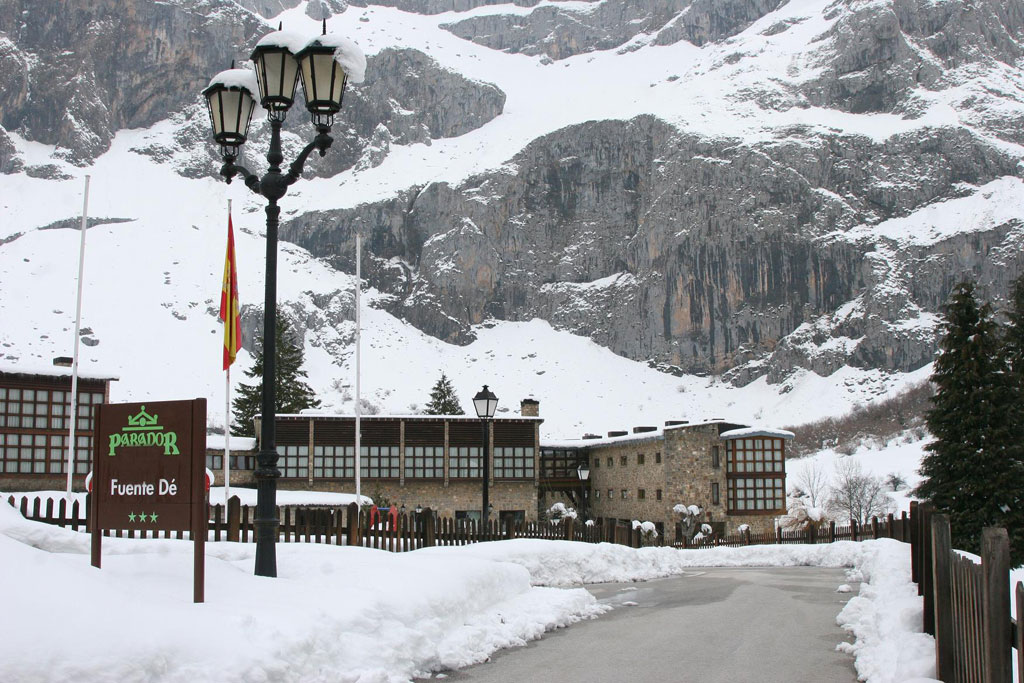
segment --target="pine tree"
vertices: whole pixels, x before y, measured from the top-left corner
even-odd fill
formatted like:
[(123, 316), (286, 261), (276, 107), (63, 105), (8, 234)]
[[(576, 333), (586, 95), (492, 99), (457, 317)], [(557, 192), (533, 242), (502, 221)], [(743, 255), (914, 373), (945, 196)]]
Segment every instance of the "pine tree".
[(953, 547), (978, 552), (982, 528), (986, 526), (1008, 526), (1007, 512), (1016, 510), (1020, 487), (1019, 465), (1012, 456), (1018, 443), (1011, 405), (1014, 392), (1006, 366), (1006, 354), (989, 304), (978, 304), (973, 283), (960, 283), (945, 310), (944, 334), (931, 379), (937, 389), (926, 417), (928, 428), (936, 439), (928, 445), (919, 471), (924, 478), (915, 494), (933, 503), (938, 512), (950, 515)]
[[(282, 317), (277, 316), (275, 328), (275, 405), (277, 414), (297, 413), (304, 409), (320, 407), (320, 403), (312, 389), (305, 383), (306, 373), (302, 368), (304, 357), (303, 349), (292, 341)], [(252, 385), (240, 384), (233, 404), (234, 420), (233, 432), (243, 436), (255, 436), (253, 418), (262, 413), (262, 380), (264, 360), (262, 338), (257, 340), (254, 351), (254, 365), (244, 374), (258, 381)]]
[(1006, 466), (1008, 471), (1005, 484), (1000, 481), (1000, 488), (1005, 490), (1006, 497), (1012, 499), (1004, 502), (1003, 519), (999, 525), (1007, 529), (1010, 539), (1011, 562), (1016, 566), (1024, 564), (1024, 276), (1020, 276), (1013, 284), (1009, 309), (1006, 313), (1007, 323), (1003, 337), (1002, 354), (1007, 378), (1004, 384), (1003, 401), (1007, 414), (1006, 452), (1010, 461)]
[(451, 383), (443, 372), (440, 379), (436, 382), (431, 391), (430, 399), (424, 409), (424, 414), (435, 415), (463, 415), (464, 413), (454, 389)]

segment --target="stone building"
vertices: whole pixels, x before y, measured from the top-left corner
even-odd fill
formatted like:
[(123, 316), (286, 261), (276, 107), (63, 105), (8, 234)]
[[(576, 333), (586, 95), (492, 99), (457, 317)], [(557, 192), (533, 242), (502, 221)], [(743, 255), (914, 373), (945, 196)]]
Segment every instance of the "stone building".
[[(753, 532), (772, 530), (775, 517), (785, 514), (785, 444), (794, 434), (781, 430), (757, 428), (717, 420), (694, 424), (669, 420), (664, 427), (635, 427), (632, 432), (609, 432), (607, 437), (576, 440), (543, 440), (541, 445), (542, 463), (560, 463), (561, 477), (552, 477), (542, 492), (542, 508), (564, 498), (581, 510), (584, 517), (608, 519), (628, 523), (632, 520), (653, 521), (660, 531), (675, 538), (680, 516), (672, 510), (677, 504), (701, 506), (705, 519), (717, 534), (734, 533), (741, 524), (747, 524)], [(575, 471), (580, 464), (590, 468), (585, 484)]]

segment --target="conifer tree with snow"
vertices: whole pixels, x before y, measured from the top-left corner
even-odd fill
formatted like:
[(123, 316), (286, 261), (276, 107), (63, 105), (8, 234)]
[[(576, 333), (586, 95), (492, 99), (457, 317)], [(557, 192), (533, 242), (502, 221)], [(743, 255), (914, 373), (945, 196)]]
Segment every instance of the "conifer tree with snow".
[(431, 391), (430, 399), (424, 409), (424, 414), (433, 415), (463, 415), (464, 413), (454, 389), (449, 379), (442, 373), (441, 377), (436, 382)]
[[(275, 407), (278, 414), (297, 413), (304, 409), (320, 407), (320, 402), (305, 381), (307, 376), (302, 367), (304, 360), (304, 351), (292, 338), (282, 317), (277, 316), (275, 328)], [(245, 372), (246, 376), (258, 380), (254, 385), (240, 384), (233, 405), (234, 420), (233, 433), (244, 436), (255, 436), (253, 418), (262, 413), (262, 381), (264, 358), (262, 338), (258, 338), (255, 345), (253, 366)]]
[[(973, 283), (965, 282), (957, 285), (945, 309), (944, 334), (931, 379), (936, 389), (931, 408), (926, 415), (927, 425), (935, 440), (927, 446), (919, 471), (924, 479), (915, 491), (917, 496), (934, 504), (937, 512), (949, 514), (953, 547), (978, 553), (983, 526), (1005, 526), (1013, 535), (1021, 533), (1020, 524), (1021, 466), (1017, 456), (1020, 451), (1020, 426), (1014, 423), (1014, 393), (1007, 365), (1007, 354), (989, 304), (978, 304)], [(1022, 545), (1011, 541), (1016, 547), (1014, 558), (1019, 564)]]

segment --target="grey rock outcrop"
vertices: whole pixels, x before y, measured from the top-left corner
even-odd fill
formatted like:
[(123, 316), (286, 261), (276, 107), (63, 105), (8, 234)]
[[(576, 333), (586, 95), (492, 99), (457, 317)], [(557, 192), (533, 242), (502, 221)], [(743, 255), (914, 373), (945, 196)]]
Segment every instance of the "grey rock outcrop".
[(106, 150), (116, 130), (149, 126), (183, 107), (182, 94), (201, 91), (212, 73), (226, 67), (238, 56), (235, 46), (249, 44), (255, 34), (267, 28), (260, 19), (230, 0), (193, 0), (171, 3), (148, 0), (98, 0), (70, 11), (63, 3), (22, 0), (0, 0), (0, 123), (6, 130), (18, 130), (28, 139), (59, 146), (59, 156), (82, 165)]
[[(1015, 159), (960, 129), (932, 130), (897, 136), (882, 144), (857, 136), (806, 137), (751, 146), (687, 135), (650, 116), (626, 122), (605, 121), (573, 126), (533, 142), (509, 163), (518, 173), (494, 172), (453, 187), (441, 183), (413, 189), (393, 199), (349, 210), (301, 215), (284, 226), (283, 236), (349, 270), (355, 229), (366, 234), (369, 253), (364, 271), (374, 285), (391, 294), (387, 307), (429, 333), (458, 343), (472, 339), (472, 325), (490, 318), (520, 320), (542, 317), (560, 328), (585, 335), (625, 356), (684, 371), (719, 371), (754, 362), (747, 379), (772, 371), (771, 354), (778, 352), (777, 367), (827, 370), (847, 356), (828, 359), (795, 342), (776, 351), (786, 336), (864, 295), (866, 304), (859, 318), (819, 329), (817, 334), (871, 338), (847, 350), (861, 361), (906, 370), (922, 365), (935, 349), (931, 333), (908, 335), (900, 321), (940, 307), (954, 266), (939, 267), (946, 275), (921, 292), (908, 290), (905, 306), (885, 296), (891, 277), (882, 277), (873, 264), (874, 247), (824, 236), (910, 212), (934, 201), (963, 193), (963, 183), (977, 184), (1021, 172)], [(894, 255), (901, 269), (911, 268), (919, 259)], [(962, 272), (979, 272), (980, 262), (962, 264)], [(920, 263), (935, 263), (938, 254), (931, 254)]]
[(639, 2), (604, 2), (583, 10), (555, 5), (543, 5), (524, 15), (502, 14), (485, 15), (464, 19), (444, 26), (450, 31), (460, 37), (497, 50), (532, 55), (543, 55), (556, 60), (588, 52), (618, 48), (637, 36), (651, 34), (655, 44), (666, 45), (685, 40), (698, 46), (734, 35), (782, 4), (781, 0), (644, 0)]

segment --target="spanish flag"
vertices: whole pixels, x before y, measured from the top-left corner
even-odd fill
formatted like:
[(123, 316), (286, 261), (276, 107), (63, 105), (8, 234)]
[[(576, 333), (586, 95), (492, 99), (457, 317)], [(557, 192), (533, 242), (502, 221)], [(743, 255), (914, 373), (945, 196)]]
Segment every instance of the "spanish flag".
[(224, 323), (223, 369), (228, 370), (231, 364), (235, 361), (237, 352), (241, 347), (241, 340), (238, 291), (236, 263), (231, 216), (229, 211), (227, 247), (219, 317)]

